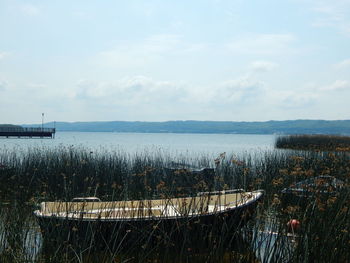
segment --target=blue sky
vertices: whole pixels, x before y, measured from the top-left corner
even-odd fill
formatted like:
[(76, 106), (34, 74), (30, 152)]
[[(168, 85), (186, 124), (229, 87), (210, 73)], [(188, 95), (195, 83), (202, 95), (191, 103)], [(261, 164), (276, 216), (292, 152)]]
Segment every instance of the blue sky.
[(94, 121), (117, 120), (143, 121), (196, 120), (256, 121), (298, 119), (350, 119), (350, 19), (350, 0), (250, 0), (175, 0), (138, 0), (118, 1), (66, 0), (38, 1), (0, 0), (0, 123), (41, 123), (41, 113), (45, 112), (45, 121)]

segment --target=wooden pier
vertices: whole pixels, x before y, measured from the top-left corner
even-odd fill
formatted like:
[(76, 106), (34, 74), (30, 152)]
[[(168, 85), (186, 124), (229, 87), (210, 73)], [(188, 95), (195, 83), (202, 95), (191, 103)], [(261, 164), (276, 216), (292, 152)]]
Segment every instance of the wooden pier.
[(33, 127), (34, 128), (28, 127), (0, 127), (0, 137), (4, 137), (8, 138), (13, 137), (20, 138), (24, 137), (25, 138), (55, 138), (55, 134), (56, 130), (55, 128), (51, 128)]

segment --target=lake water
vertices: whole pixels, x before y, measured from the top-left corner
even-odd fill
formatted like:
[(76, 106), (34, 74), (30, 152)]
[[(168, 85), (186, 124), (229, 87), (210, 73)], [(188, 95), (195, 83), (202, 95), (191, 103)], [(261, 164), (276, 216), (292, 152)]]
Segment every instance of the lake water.
[(235, 134), (185, 134), (163, 133), (123, 133), (101, 132), (57, 132), (55, 139), (0, 138), (0, 147), (10, 149), (14, 148), (19, 149), (25, 149), (29, 147), (57, 147), (61, 146), (82, 147), (92, 151), (121, 151), (130, 154), (148, 152), (159, 152), (168, 154), (172, 156), (196, 156), (200, 155), (215, 156), (223, 152), (230, 154), (239, 155), (245, 153), (254, 153), (273, 149), (276, 135), (257, 135)]

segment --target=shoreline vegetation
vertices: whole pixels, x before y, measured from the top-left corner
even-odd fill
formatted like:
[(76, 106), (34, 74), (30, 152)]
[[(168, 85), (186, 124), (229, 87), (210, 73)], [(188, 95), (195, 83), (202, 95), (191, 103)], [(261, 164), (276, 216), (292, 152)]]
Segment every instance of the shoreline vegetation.
[[(245, 154), (239, 157), (223, 153), (215, 160), (204, 157), (194, 157), (190, 159), (175, 159), (163, 154), (137, 153), (133, 155), (116, 152), (103, 152), (95, 153), (81, 147), (70, 146), (53, 148), (32, 148), (24, 152), (0, 148), (0, 262), (108, 262), (283, 262), (346, 262), (350, 257), (350, 193), (349, 189), (350, 169), (350, 157), (347, 152), (327, 151), (267, 151), (259, 155)], [(89, 240), (89, 244), (80, 243), (76, 245), (71, 244), (58, 235), (56, 243), (42, 240), (40, 229), (33, 215), (33, 210), (42, 201), (70, 200), (74, 197), (96, 196), (105, 201), (114, 200), (148, 199), (157, 197), (166, 198), (181, 196), (193, 196), (202, 191), (233, 189), (242, 188), (246, 190), (265, 189), (265, 197), (258, 207), (255, 216), (244, 228), (237, 228), (234, 232), (209, 233), (206, 242), (196, 242), (202, 239), (202, 232), (189, 237), (185, 229), (181, 241), (177, 242), (154, 234), (159, 232), (142, 230), (137, 234), (139, 242), (126, 246), (123, 240), (113, 248), (108, 247), (101, 248)], [(331, 195), (326, 195), (321, 191), (315, 190), (306, 202), (285, 202), (281, 190), (299, 181), (319, 175), (329, 175), (345, 182), (345, 187)], [(192, 173), (190, 167), (200, 167), (213, 168), (216, 173), (210, 176)], [(287, 226), (291, 219), (297, 220), (301, 224), (290, 233)], [(165, 171), (174, 164), (178, 167), (170, 173)], [(126, 238), (128, 233), (119, 233)]]
[[(51, 122), (43, 124), (46, 127), (55, 127), (58, 132), (63, 131), (90, 132), (123, 132), (146, 133), (200, 133), (233, 134), (350, 134), (350, 120), (337, 120), (333, 121), (323, 120), (299, 120), (277, 121), (255, 122), (242, 122), (220, 121), (197, 121), (189, 120), (187, 121), (146, 122), (138, 121), (111, 121), (107, 122), (103, 121), (97, 122)], [(41, 124), (29, 124), (22, 127), (41, 127)]]
[(325, 135), (310, 135), (305, 134), (301, 135), (280, 136), (276, 139), (275, 148), (286, 149), (302, 150), (325, 151), (341, 151), (350, 152), (350, 136)]

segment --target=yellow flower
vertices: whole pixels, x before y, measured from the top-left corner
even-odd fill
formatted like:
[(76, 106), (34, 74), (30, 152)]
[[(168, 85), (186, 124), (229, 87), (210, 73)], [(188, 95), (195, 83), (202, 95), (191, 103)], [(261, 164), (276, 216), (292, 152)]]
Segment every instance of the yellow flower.
[(283, 184), (283, 178), (275, 178), (277, 179), (273, 179), (272, 182), (274, 186), (280, 185)]
[(280, 205), (281, 204), (281, 200), (279, 199), (277, 195), (276, 194), (272, 202), (273, 205)]
[(337, 197), (330, 197), (327, 201), (327, 205), (329, 206), (335, 203), (337, 199)]

